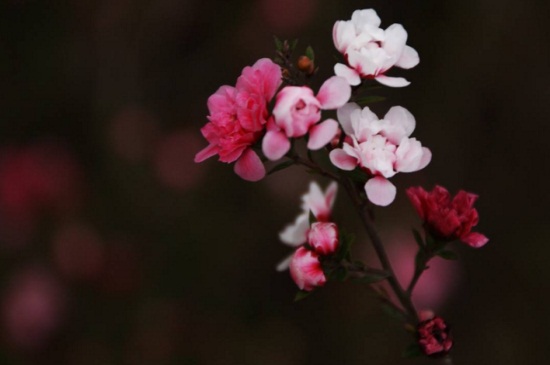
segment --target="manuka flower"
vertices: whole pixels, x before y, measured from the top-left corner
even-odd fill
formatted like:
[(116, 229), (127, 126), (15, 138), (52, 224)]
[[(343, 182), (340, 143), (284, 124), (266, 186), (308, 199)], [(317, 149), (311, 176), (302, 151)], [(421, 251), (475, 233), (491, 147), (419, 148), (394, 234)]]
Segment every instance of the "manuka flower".
[(436, 316), (432, 318), (419, 323), (417, 329), (418, 343), (423, 353), (426, 355), (434, 357), (438, 356), (442, 356), (448, 353), (453, 346), (453, 342), (448, 325), (447, 325), (442, 318)]
[(373, 9), (357, 10), (352, 14), (352, 19), (348, 21), (336, 21), (333, 30), (333, 38), (335, 46), (345, 57), (348, 65), (337, 63), (334, 68), (336, 75), (343, 77), (352, 85), (359, 85), (362, 78), (369, 79), (374, 79), (384, 85), (394, 87), (402, 87), (410, 84), (406, 79), (399, 77), (389, 77), (384, 74), (394, 66), (406, 69), (416, 66), (419, 62), (418, 52), (406, 44), (408, 34), (400, 24), (393, 24), (385, 30), (379, 28), (381, 21)]
[(475, 232), (471, 232), (472, 228), (477, 225), (479, 219), (478, 212), (473, 206), (478, 197), (477, 195), (460, 190), (452, 200), (448, 191), (443, 187), (439, 186), (435, 186), (431, 192), (427, 192), (421, 187), (412, 187), (407, 190), (407, 194), (420, 217), (424, 222), (426, 228), (438, 239), (453, 240), (458, 239), (472, 247), (477, 248), (481, 247), (488, 242), (488, 238), (482, 234)]

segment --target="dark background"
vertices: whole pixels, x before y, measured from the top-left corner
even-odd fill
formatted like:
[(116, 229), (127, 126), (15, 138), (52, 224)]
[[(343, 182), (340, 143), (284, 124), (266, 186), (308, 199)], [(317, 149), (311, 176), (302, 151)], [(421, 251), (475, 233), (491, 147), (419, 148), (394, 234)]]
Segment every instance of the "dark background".
[[(455, 338), (454, 364), (543, 364), (548, 358), (550, 228), (548, 224), (548, 148), (550, 97), (548, 3), (543, 1), (479, 0), (447, 1), (209, 0), (119, 0), (87, 1), (1, 0), (0, 7), (0, 196), (1, 364), (384, 364), (429, 363), (400, 358), (409, 340), (397, 321), (385, 316), (368, 289), (355, 283), (330, 284), (302, 302), (292, 303), (296, 288), (287, 273), (275, 273), (274, 265), (291, 251), (278, 241), (277, 233), (299, 213), (299, 199), (312, 177), (296, 167), (254, 184), (240, 180), (229, 167), (212, 159), (197, 166), (192, 161), (194, 154), (206, 145), (198, 130), (206, 121), (208, 96), (223, 84), (233, 84), (243, 67), (273, 54), (272, 36), (300, 39), (298, 49), (313, 45), (320, 69), (315, 88), (331, 75), (336, 54), (331, 37), (334, 21), (350, 18), (353, 9), (376, 8), (384, 27), (401, 22), (409, 33), (409, 44), (419, 52), (422, 62), (412, 70), (395, 72), (413, 82), (408, 88), (380, 91), (390, 99), (373, 107), (381, 117), (391, 105), (405, 105), (417, 118), (415, 136), (433, 151), (433, 162), (420, 173), (397, 175), (398, 197), (391, 207), (377, 210), (382, 237), (391, 245), (410, 244), (409, 229), (419, 223), (403, 192), (405, 187), (421, 184), (429, 190), (436, 182), (455, 192), (461, 188), (479, 194), (480, 230), (491, 240), (479, 251), (458, 244), (459, 264), (442, 265), (426, 284), (424, 307), (435, 309), (452, 324)], [(375, 262), (348, 201), (341, 190), (336, 206), (337, 219), (358, 232), (357, 256)]]

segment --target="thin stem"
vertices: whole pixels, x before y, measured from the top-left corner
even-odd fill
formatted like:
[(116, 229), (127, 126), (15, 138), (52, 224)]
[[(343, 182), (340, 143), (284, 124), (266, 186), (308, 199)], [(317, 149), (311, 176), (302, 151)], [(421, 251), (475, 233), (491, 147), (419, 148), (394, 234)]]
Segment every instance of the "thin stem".
[(322, 175), (332, 179), (336, 181), (340, 181), (340, 177), (333, 173), (329, 171), (325, 170), (320, 166), (314, 162), (306, 159), (304, 159), (297, 154), (294, 154), (289, 156), (296, 164), (299, 164), (307, 167)]
[(415, 286), (417, 283), (422, 274), (425, 270), (426, 269), (425, 267), (421, 269), (416, 268), (414, 274), (413, 278), (412, 278), (410, 283), (406, 291), (407, 295), (410, 296), (411, 296)]
[(397, 280), (395, 273), (387, 255), (381, 240), (375, 228), (370, 216), (368, 206), (361, 197), (355, 185), (347, 178), (344, 178), (340, 180), (353, 202), (361, 218), (362, 222), (371, 241), (384, 270), (390, 275), (387, 279), (392, 289), (407, 312), (410, 321), (414, 324), (418, 323), (418, 318), (416, 310), (411, 301), (410, 296), (406, 293)]

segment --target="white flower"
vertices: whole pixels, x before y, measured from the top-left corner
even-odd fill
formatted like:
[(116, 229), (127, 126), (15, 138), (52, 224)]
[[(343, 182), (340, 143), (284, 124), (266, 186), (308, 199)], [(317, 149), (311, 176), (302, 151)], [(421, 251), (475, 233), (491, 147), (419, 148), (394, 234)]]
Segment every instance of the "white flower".
[(338, 110), (338, 117), (345, 132), (349, 137), (342, 147), (333, 150), (330, 154), (331, 162), (340, 169), (350, 171), (359, 166), (373, 176), (365, 183), (365, 189), (367, 196), (372, 203), (382, 206), (387, 206), (394, 200), (396, 193), (396, 187), (387, 179), (399, 172), (414, 172), (423, 168), (431, 161), (431, 151), (414, 138), (408, 138), (414, 130), (416, 122), (412, 114), (405, 108), (398, 106), (392, 107), (381, 120), (367, 107), (361, 109), (356, 103), (349, 103)]
[(385, 30), (379, 28), (381, 22), (374, 9), (356, 10), (352, 15), (352, 19), (347, 21), (337, 21), (333, 28), (333, 38), (335, 46), (346, 58), (348, 65), (337, 63), (334, 68), (335, 74), (346, 79), (350, 85), (359, 85), (362, 78), (372, 78), (387, 86), (396, 87), (402, 87), (410, 84), (406, 79), (399, 77), (389, 77), (384, 74), (394, 66), (406, 69), (416, 66), (419, 62), (418, 53), (411, 47), (406, 45), (407, 33), (401, 24), (393, 24)]

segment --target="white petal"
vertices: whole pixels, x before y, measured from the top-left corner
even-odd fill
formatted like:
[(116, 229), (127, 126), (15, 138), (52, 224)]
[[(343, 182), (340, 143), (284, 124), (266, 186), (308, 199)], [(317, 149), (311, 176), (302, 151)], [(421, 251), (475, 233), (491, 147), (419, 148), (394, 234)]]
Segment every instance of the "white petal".
[(407, 86), (411, 83), (405, 79), (401, 77), (389, 77), (384, 75), (380, 75), (375, 78), (375, 80), (382, 84), (386, 86), (393, 87), (403, 87)]
[(311, 150), (316, 150), (320, 149), (329, 143), (336, 135), (338, 131), (338, 123), (332, 119), (328, 119), (312, 127), (309, 132), (309, 138), (307, 148)]
[(416, 50), (413, 48), (409, 46), (405, 46), (402, 53), (400, 57), (395, 65), (402, 68), (407, 69), (409, 69), (415, 66), (419, 63), (419, 56)]
[(285, 227), (283, 231), (279, 233), (279, 237), (282, 242), (292, 247), (296, 247), (306, 242), (307, 238), (306, 233), (309, 226), (309, 212), (300, 215), (296, 218), (295, 222)]
[(327, 110), (336, 109), (342, 106), (347, 103), (351, 96), (351, 88), (346, 79), (337, 76), (333, 76), (326, 80), (321, 87), (316, 97), (320, 103), (322, 109)]
[(378, 176), (368, 180), (365, 185), (365, 190), (368, 198), (373, 204), (381, 206), (386, 206), (392, 203), (395, 198), (396, 194), (396, 187), (388, 180), (380, 176)]
[(431, 160), (432, 156), (432, 154), (430, 150), (428, 148), (424, 147), (423, 148), (423, 153), (422, 158), (419, 165), (418, 170), (420, 170), (427, 166)]
[(390, 125), (401, 128), (404, 132), (404, 136), (396, 136), (395, 141), (390, 139), (393, 144), (398, 144), (403, 137), (407, 137), (411, 135), (415, 128), (416, 122), (414, 116), (406, 109), (400, 106), (394, 106), (388, 111), (384, 117), (384, 120), (388, 121)]
[(276, 267), (276, 271), (280, 272), (284, 271), (288, 269), (294, 253), (292, 253), (280, 262), (278, 263)]
[(361, 79), (359, 74), (356, 70), (345, 65), (340, 63), (337, 63), (334, 67), (334, 71), (336, 75), (345, 79), (350, 85), (355, 86), (359, 85), (361, 83)]
[(354, 110), (359, 110), (361, 109), (359, 105), (355, 103), (348, 103), (341, 107), (337, 109), (337, 117), (340, 124), (346, 135), (353, 135), (354, 133), (351, 120), (351, 115)]
[(342, 170), (350, 171), (354, 170), (358, 163), (357, 159), (352, 156), (348, 154), (342, 149), (335, 149), (330, 152), (329, 156), (332, 163), (337, 167)]
[(393, 24), (385, 30), (385, 39), (382, 46), (389, 56), (396, 57), (393, 64), (400, 58), (406, 43), (408, 37), (407, 33), (401, 24)]

